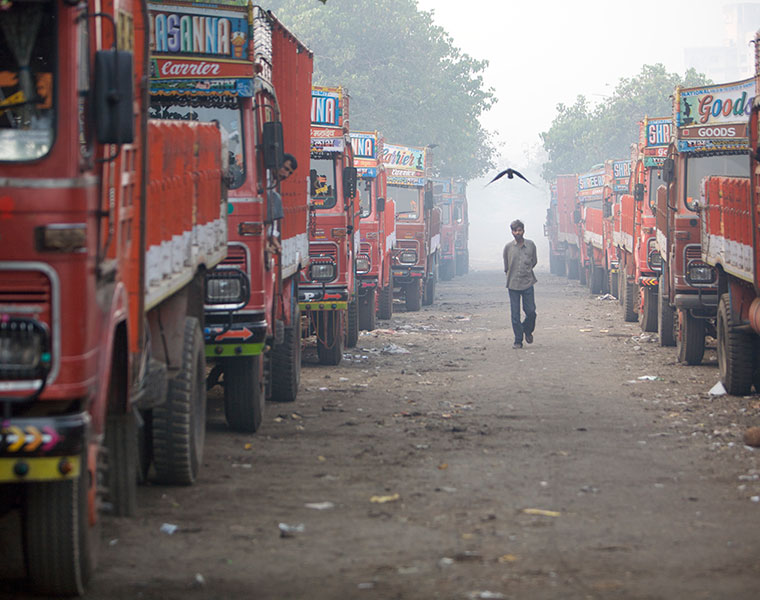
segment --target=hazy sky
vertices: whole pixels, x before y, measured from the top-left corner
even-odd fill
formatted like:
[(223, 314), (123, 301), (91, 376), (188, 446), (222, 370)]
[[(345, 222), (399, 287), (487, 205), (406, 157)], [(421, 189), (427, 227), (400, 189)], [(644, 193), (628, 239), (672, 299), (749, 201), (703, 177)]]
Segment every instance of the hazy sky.
[[(737, 3), (724, 0), (639, 0), (635, 2), (584, 0), (535, 0), (517, 3), (488, 0), (418, 0), (419, 9), (434, 12), (434, 21), (453, 37), (455, 45), (474, 58), (490, 60), (484, 83), (494, 89), (499, 101), (482, 119), (485, 129), (498, 131), (502, 157), (499, 167), (525, 168), (528, 154), (534, 156), (540, 145), (539, 133), (549, 128), (558, 103), (572, 103), (580, 93), (593, 102), (603, 102), (621, 77), (635, 76), (644, 64), (663, 63), (669, 72), (684, 73), (684, 47), (723, 45), (725, 36), (722, 6)], [(498, 266), (502, 246), (509, 238), (506, 224), (518, 217), (526, 221), (526, 236), (538, 242), (540, 258), (548, 270), (547, 247), (542, 230), (549, 192), (536, 170), (526, 174), (541, 190), (536, 190), (517, 180), (501, 180), (484, 189), (485, 180), (470, 182), (468, 192), (470, 203), (470, 248), (474, 266)]]

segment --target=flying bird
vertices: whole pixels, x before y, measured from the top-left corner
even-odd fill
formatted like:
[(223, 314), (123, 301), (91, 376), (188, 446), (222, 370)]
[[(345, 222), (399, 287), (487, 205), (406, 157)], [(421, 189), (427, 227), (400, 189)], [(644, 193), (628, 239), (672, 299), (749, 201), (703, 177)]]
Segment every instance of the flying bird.
[(533, 185), (526, 177), (519, 172), (511, 168), (507, 168), (507, 169), (499, 173), (486, 185), (490, 185), (490, 184), (506, 175), (509, 179), (513, 179), (515, 175), (516, 176), (522, 179), (531, 185)]

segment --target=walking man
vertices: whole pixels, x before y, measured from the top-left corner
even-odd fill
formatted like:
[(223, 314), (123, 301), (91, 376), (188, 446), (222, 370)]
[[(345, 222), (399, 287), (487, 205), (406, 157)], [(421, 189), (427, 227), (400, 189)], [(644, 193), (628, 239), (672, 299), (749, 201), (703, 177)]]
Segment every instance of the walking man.
[[(514, 240), (506, 244), (503, 251), (504, 268), (506, 275), (506, 286), (509, 292), (511, 313), (511, 319), (514, 336), (513, 348), (518, 349), (523, 347), (523, 337), (530, 345), (533, 341), (533, 333), (535, 328), (536, 314), (534, 292), (534, 286), (536, 279), (533, 270), (537, 263), (537, 255), (535, 242), (524, 238), (524, 224), (519, 220), (514, 220), (510, 226)], [(525, 313), (525, 320), (521, 322), (521, 299), (522, 309)]]

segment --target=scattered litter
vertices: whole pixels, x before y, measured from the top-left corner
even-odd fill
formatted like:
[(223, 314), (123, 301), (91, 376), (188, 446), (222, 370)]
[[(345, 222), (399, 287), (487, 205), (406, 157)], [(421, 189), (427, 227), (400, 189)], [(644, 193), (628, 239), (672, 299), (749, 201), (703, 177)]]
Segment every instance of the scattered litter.
[(439, 567), (444, 568), (448, 567), (454, 564), (455, 560), (449, 557), (442, 557), (438, 562)]
[(408, 575), (415, 574), (419, 572), (419, 568), (415, 566), (411, 566), (413, 567), (400, 567), (397, 569), (397, 573), (401, 575)]
[(600, 328), (599, 333), (609, 333), (609, 329), (601, 329)]
[(524, 514), (540, 516), (557, 517), (561, 516), (560, 512), (548, 510), (533, 508), (528, 508), (521, 510)]
[(305, 532), (305, 526), (302, 522), (296, 525), (291, 525), (284, 523), (279, 523), (278, 527), (280, 531), (280, 537), (285, 538), (294, 537), (296, 534)]
[(456, 320), (465, 321), (470, 321), (471, 319), (471, 317), (467, 316), (456, 316), (454, 317)]
[(448, 463), (443, 463), (437, 466), (439, 470), (444, 470), (448, 469)]
[(252, 443), (247, 443), (244, 445), (244, 449), (247, 450), (251, 450), (252, 448)]
[(453, 493), (457, 492), (457, 488), (449, 486), (445, 486), (436, 489), (449, 493)]
[(318, 390), (321, 391), (329, 391), (329, 388), (327, 387), (319, 387)]
[(499, 563), (510, 563), (515, 562), (519, 559), (516, 555), (510, 554), (506, 554), (499, 557), (498, 560)]
[(374, 588), (374, 583), (370, 582), (365, 582), (357, 584), (358, 589), (370, 589)]
[(580, 331), (578, 332), (583, 332), (583, 333), (587, 332), (591, 332), (594, 330), (591, 328), (582, 328), (578, 330)]
[(320, 462), (325, 462), (327, 459), (323, 456), (321, 455), (317, 457), (317, 460)]
[(468, 593), (467, 596), (468, 600), (502, 600), (506, 598), (503, 594), (497, 592), (493, 592), (488, 590), (482, 591), (473, 591)]
[(163, 523), (160, 527), (160, 532), (168, 534), (166, 535), (171, 535), (175, 533), (179, 528), (179, 526), (174, 524), (167, 523)]
[(206, 582), (204, 576), (200, 573), (196, 573), (194, 577), (195, 583), (199, 586), (205, 586)]
[(759, 502), (760, 502), (760, 496), (752, 496), (750, 499), (751, 501), (756, 503)]
[(415, 447), (416, 449), (420, 450), (429, 448), (429, 445), (427, 444), (416, 444)]
[(333, 503), (328, 501), (313, 503), (306, 503), (304, 506), (307, 508), (318, 510), (325, 510), (334, 508), (335, 505)]
[(643, 381), (654, 381), (660, 379), (662, 379), (658, 377), (653, 375), (642, 375), (644, 376), (640, 376), (636, 379)]
[(114, 538), (109, 541), (109, 546), (114, 546), (118, 544), (119, 540), (118, 538)]
[(284, 422), (285, 418), (284, 420), (283, 418), (278, 416), (273, 419), (273, 421), (279, 423)]
[(453, 559), (457, 562), (482, 562), (483, 558), (481, 554), (471, 551), (467, 551), (456, 554)]
[(383, 347), (381, 351), (382, 354), (392, 354), (390, 355), (399, 354), (406, 354), (411, 352), (405, 348), (399, 346), (391, 343)]
[(370, 498), (370, 502), (375, 503), (385, 503), (392, 502), (396, 501), (400, 499), (400, 493), (395, 493), (391, 495), (379, 496), (373, 496)]
[(611, 294), (608, 293), (597, 297), (597, 300), (617, 300), (617, 298)]
[(752, 427), (747, 429), (744, 433), (743, 439), (744, 443), (748, 446), (755, 447), (760, 447), (760, 427)]
[(236, 463), (232, 463), (232, 468), (239, 468), (250, 469), (252, 468), (252, 464), (244, 463), (245, 464)]
[(349, 378), (345, 377), (340, 377), (339, 380), (341, 382), (345, 382), (349, 381)]
[(709, 395), (714, 396), (720, 396), (725, 395), (728, 393), (720, 380), (708, 391)]

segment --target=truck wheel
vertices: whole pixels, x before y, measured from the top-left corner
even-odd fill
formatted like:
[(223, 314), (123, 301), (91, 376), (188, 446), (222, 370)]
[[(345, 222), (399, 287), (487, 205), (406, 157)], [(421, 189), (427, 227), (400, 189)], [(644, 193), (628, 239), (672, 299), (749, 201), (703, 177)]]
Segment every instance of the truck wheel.
[(701, 363), (704, 355), (705, 325), (705, 321), (692, 316), (688, 310), (679, 309), (677, 313), (678, 321), (677, 348), (679, 362), (690, 365), (696, 365)]
[(96, 478), (88, 470), (87, 453), (83, 452), (81, 463), (81, 473), (77, 478), (61, 481), (33, 482), (26, 485), (23, 518), (25, 553), (27, 572), (31, 586), (36, 593), (57, 597), (82, 595), (97, 563), (97, 552), (100, 534), (99, 519), (95, 525), (90, 523), (88, 483)]
[(181, 359), (181, 367), (177, 376), (169, 382), (167, 397), (166, 401), (153, 409), (152, 431), (153, 445), (153, 460), (157, 481), (165, 484), (190, 485), (195, 481), (201, 462), (205, 438), (206, 400), (204, 343), (198, 320), (194, 317), (185, 317), (183, 349)]
[(107, 454), (107, 471), (108, 493), (107, 499), (112, 507), (111, 514), (120, 517), (134, 517), (137, 510), (137, 485), (139, 477), (138, 456), (138, 438), (137, 427), (134, 415), (130, 413), (122, 415), (109, 415), (106, 422), (105, 443)]
[(658, 318), (658, 296), (657, 289), (651, 286), (647, 286), (642, 289), (643, 297), (643, 302), (641, 324), (642, 331), (647, 332), (657, 332), (658, 328), (657, 324)]
[(370, 288), (364, 296), (359, 301), (359, 326), (361, 330), (371, 331), (375, 329), (376, 325), (376, 288)]
[(623, 289), (623, 311), (624, 321), (629, 322), (635, 322), (638, 320), (638, 316), (635, 310), (635, 301), (637, 300), (636, 287), (636, 283), (625, 281)]
[(657, 300), (658, 298), (658, 325), (659, 345), (665, 347), (671, 347), (676, 345), (674, 329), (675, 323), (675, 312), (670, 306), (668, 302), (668, 296), (665, 289), (664, 278), (664, 274), (659, 277)]
[(334, 312), (324, 312), (317, 314), (317, 327), (316, 325), (317, 339), (317, 351), (320, 364), (336, 366), (341, 362), (343, 350), (343, 342), (342, 321), (340, 313)]
[(564, 255), (557, 255), (557, 275), (561, 276), (565, 276), (566, 272), (566, 264)]
[(718, 307), (717, 324), (717, 344), (720, 378), (727, 392), (732, 395), (741, 396), (749, 394), (753, 383), (753, 376), (755, 364), (752, 353), (753, 347), (753, 340), (751, 335), (735, 329), (729, 296), (727, 293), (721, 296)]
[(359, 316), (358, 301), (356, 298), (349, 302), (346, 316), (347, 320), (346, 335), (346, 339), (345, 344), (347, 348), (352, 348), (356, 346), (358, 342), (359, 332)]
[(409, 312), (419, 311), (421, 307), (421, 282), (416, 280), (415, 280), (405, 286), (405, 296), (406, 310)]
[(625, 286), (627, 282), (627, 275), (624, 269), (620, 269), (618, 272), (616, 279), (617, 279), (617, 288), (619, 292), (617, 296), (618, 301), (621, 306), (624, 306)]
[(570, 259), (567, 265), (567, 279), (579, 279), (579, 264), (577, 260)]
[(422, 305), (432, 305), (434, 301), (435, 289), (435, 285), (436, 281), (434, 276), (430, 276), (427, 280), (424, 285), (424, 291), (422, 301)]
[(279, 402), (292, 402), (296, 399), (300, 383), (301, 361), (300, 309), (297, 301), (291, 321), (291, 325), (284, 327), (283, 343), (275, 345), (271, 353), (272, 393), (271, 400)]
[(224, 399), (225, 417), (230, 428), (234, 431), (252, 433), (258, 430), (263, 420), (265, 401), (265, 392), (263, 384), (263, 355), (250, 356), (225, 359), (224, 368)]
[(377, 318), (383, 320), (387, 320), (391, 318), (393, 313), (393, 279), (391, 274), (388, 285), (384, 288), (381, 288), (379, 294), (377, 312)]
[(590, 270), (589, 288), (592, 294), (601, 294), (604, 290), (604, 285), (605, 271), (600, 267), (595, 265), (591, 265)]

